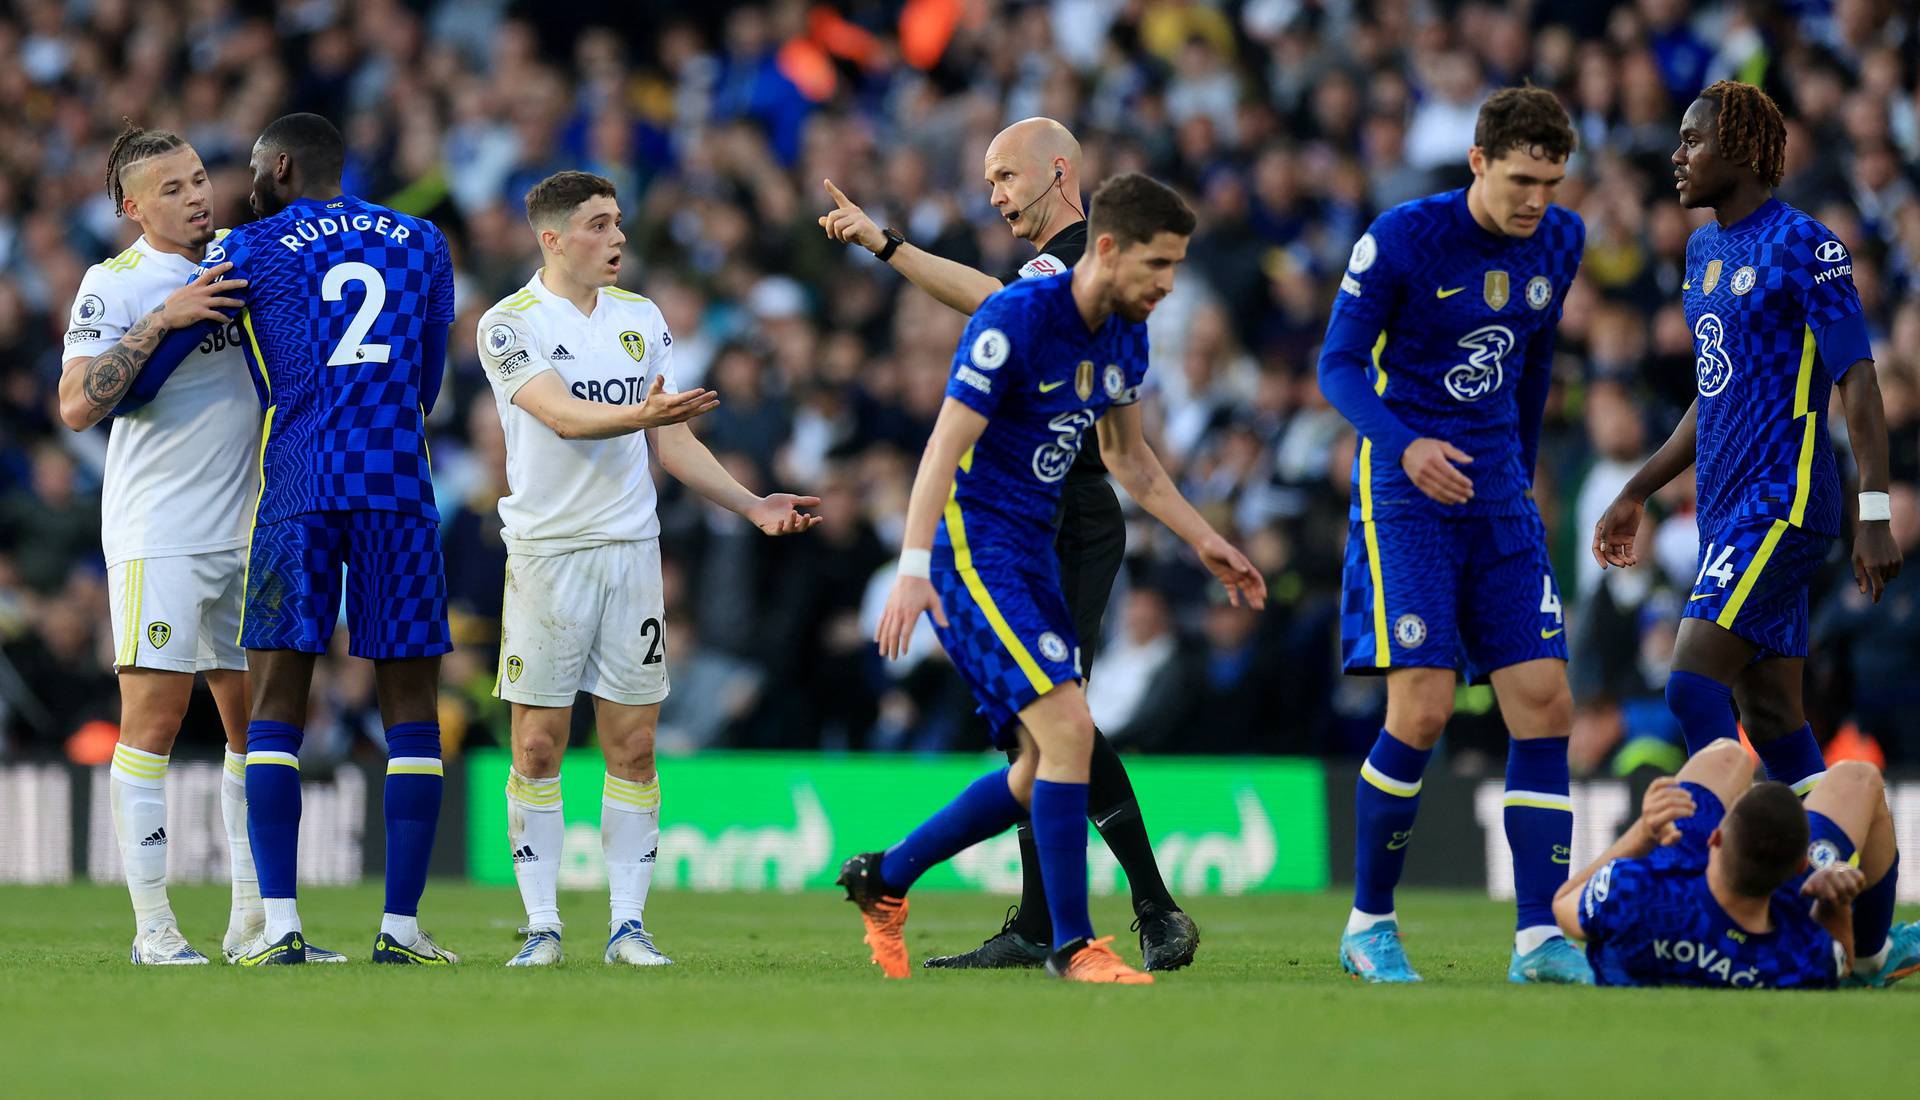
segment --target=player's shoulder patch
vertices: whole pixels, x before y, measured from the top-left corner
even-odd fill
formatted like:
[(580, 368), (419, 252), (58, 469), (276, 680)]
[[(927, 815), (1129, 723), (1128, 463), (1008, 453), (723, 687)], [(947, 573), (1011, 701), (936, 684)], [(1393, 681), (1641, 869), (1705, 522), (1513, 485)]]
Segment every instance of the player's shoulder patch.
[(521, 326), (514, 323), (517, 318), (500, 312), (496, 309), (483, 316), (479, 324), (480, 342), (482, 350), (487, 354), (496, 358), (504, 357), (520, 346), (524, 342), (521, 331)]

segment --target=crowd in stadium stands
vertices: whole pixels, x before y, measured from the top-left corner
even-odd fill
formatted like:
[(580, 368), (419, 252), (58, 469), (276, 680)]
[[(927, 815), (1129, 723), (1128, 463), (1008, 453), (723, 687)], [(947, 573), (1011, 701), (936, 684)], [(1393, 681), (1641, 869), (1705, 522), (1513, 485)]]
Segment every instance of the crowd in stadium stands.
[[(1676, 205), (1668, 162), (1681, 111), (1700, 87), (1728, 75), (1766, 86), (1791, 120), (1784, 198), (1819, 217), (1845, 241), (1871, 322), (1892, 440), (1894, 529), (1909, 559), (1920, 553), (1920, 28), (1893, 0), (1485, 2), (1442, 0), (864, 0), (697, 5), (645, 2), (542, 5), (504, 0), (15, 0), (0, 18), (0, 704), (10, 753), (57, 756), (77, 728), (116, 713), (97, 527), (107, 428), (69, 434), (53, 413), (67, 310), (82, 272), (130, 240), (101, 186), (105, 150), (124, 118), (184, 133), (214, 172), (220, 225), (246, 219), (247, 151), (265, 122), (290, 109), (326, 113), (349, 139), (351, 192), (437, 221), (455, 246), (461, 310), (432, 436), (459, 650), (444, 663), (443, 724), (450, 747), (504, 742), (504, 706), (492, 698), (504, 553), (495, 506), (506, 477), (499, 419), (474, 349), (474, 320), (538, 262), (519, 202), (528, 185), (557, 168), (587, 168), (617, 181), (636, 269), (623, 281), (658, 301), (672, 327), (678, 383), (717, 388), (724, 404), (695, 427), (745, 483), (820, 494), (825, 523), (808, 538), (774, 540), (662, 482), (672, 694), (663, 712), (662, 745), (920, 751), (979, 748), (967, 693), (931, 647), (883, 667), (871, 642), (918, 452), (942, 398), (950, 355), (964, 322), (860, 250), (823, 239), (824, 176), (921, 246), (997, 273), (1030, 255), (989, 207), (979, 159), (995, 130), (1026, 115), (1059, 118), (1081, 138), (1087, 181), (1138, 168), (1180, 186), (1201, 217), (1177, 291), (1153, 316), (1150, 435), (1179, 484), (1266, 571), (1273, 595), (1264, 615), (1231, 606), (1158, 524), (1136, 522), (1091, 691), (1095, 716), (1126, 751), (1354, 755), (1379, 728), (1380, 682), (1338, 675), (1339, 573), (1354, 436), (1315, 385), (1316, 350), (1349, 247), (1380, 209), (1463, 182), (1477, 104), (1493, 89), (1529, 79), (1562, 95), (1583, 141), (1559, 200), (1586, 218), (1589, 252), (1566, 309), (1536, 487), (1569, 609), (1577, 771), (1658, 762), (1677, 738), (1661, 697), (1680, 604), (1697, 568), (1689, 485), (1657, 498), (1649, 566), (1603, 574), (1585, 552), (1598, 511), (1687, 408), (1695, 369), (1678, 287), (1692, 215)], [(1877, 608), (1856, 594), (1842, 548), (1817, 591), (1808, 711), (1834, 749), (1898, 764), (1920, 758), (1920, 575), (1900, 579)], [(368, 665), (339, 656), (321, 663), (309, 727), (310, 753), (377, 752), (379, 725)], [(1460, 767), (1505, 756), (1489, 695), (1464, 687), (1449, 756)], [(218, 722), (199, 699), (184, 743), (216, 751)]]

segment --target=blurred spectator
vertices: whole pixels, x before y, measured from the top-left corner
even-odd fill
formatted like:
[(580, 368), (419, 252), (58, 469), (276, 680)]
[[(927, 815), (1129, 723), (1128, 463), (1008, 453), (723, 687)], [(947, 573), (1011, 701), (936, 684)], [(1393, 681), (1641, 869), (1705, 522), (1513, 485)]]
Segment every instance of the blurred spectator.
[[(1694, 397), (1693, 339), (1677, 301), (1688, 233), (1705, 217), (1676, 207), (1669, 163), (1679, 113), (1702, 83), (1728, 75), (1763, 83), (1789, 115), (1786, 198), (1827, 221), (1848, 248), (1876, 342), (1896, 482), (1920, 480), (1920, 65), (1920, 13), (1884, 2), (1785, 5), (1647, 0), (1532, 5), (1063, 0), (953, 4), (751, 2), (682, 9), (648, 3), (541, 9), (505, 0), (39, 2), (0, 10), (0, 654), (0, 706), (13, 749), (48, 752), (113, 699), (99, 583), (98, 484), (107, 432), (68, 435), (49, 416), (68, 307), (83, 270), (131, 241), (100, 187), (105, 151), (124, 118), (185, 133), (209, 165), (221, 222), (246, 218), (247, 153), (264, 123), (291, 109), (327, 112), (348, 136), (350, 188), (439, 222), (454, 248), (459, 306), (446, 389), (431, 422), (458, 651), (443, 664), (449, 746), (498, 743), (505, 712), (491, 696), (503, 562), (495, 504), (505, 488), (496, 414), (471, 344), (478, 311), (525, 282), (539, 258), (520, 208), (525, 186), (556, 167), (588, 167), (617, 181), (629, 240), (629, 285), (659, 303), (672, 329), (677, 383), (718, 389), (722, 406), (694, 426), (747, 485), (778, 483), (825, 496), (823, 528), (781, 547), (662, 481), (671, 678), (663, 745), (976, 749), (971, 700), (925, 631), (909, 660), (882, 667), (868, 644), (912, 479), (965, 318), (910, 290), (865, 252), (825, 242), (814, 223), (830, 176), (923, 248), (995, 271), (1023, 260), (978, 176), (985, 143), (1008, 121), (1045, 112), (1077, 132), (1089, 185), (1120, 171), (1147, 170), (1184, 188), (1201, 221), (1176, 290), (1153, 315), (1147, 429), (1170, 473), (1267, 571), (1275, 596), (1264, 616), (1218, 605), (1180, 546), (1130, 508), (1129, 578), (1091, 692), (1111, 730), (1139, 751), (1350, 752), (1379, 729), (1379, 683), (1338, 676), (1337, 624), (1353, 436), (1312, 380), (1318, 341), (1351, 242), (1382, 208), (1464, 181), (1475, 115), (1489, 89), (1527, 79), (1561, 94), (1583, 139), (1559, 198), (1586, 218), (1590, 251), (1566, 305), (1536, 487), (1568, 598), (1582, 766), (1634, 766), (1661, 737), (1675, 603), (1698, 567), (1689, 478), (1650, 501), (1639, 569), (1598, 574), (1583, 552), (1596, 512)], [(1911, 575), (1864, 607), (1845, 582), (1815, 593), (1819, 635), (1808, 708), (1904, 760), (1920, 759), (1898, 670), (1913, 667)], [(377, 751), (378, 718), (364, 666), (327, 656), (314, 683), (313, 742), (324, 755)], [(1452, 766), (1497, 765), (1498, 715), (1467, 691)], [(184, 745), (217, 745), (220, 732), (199, 707)], [(1895, 502), (1911, 549), (1912, 493)]]

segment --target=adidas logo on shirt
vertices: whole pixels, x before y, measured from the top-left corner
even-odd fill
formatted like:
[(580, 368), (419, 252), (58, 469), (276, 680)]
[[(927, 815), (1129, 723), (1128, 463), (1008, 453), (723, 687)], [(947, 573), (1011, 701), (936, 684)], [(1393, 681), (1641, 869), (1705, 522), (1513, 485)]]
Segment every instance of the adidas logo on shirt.
[(140, 842), (143, 847), (164, 845), (167, 843), (166, 830), (162, 827)]
[(552, 360), (573, 360), (574, 356), (566, 349), (564, 345), (557, 345), (548, 358)]
[(516, 864), (536, 862), (538, 857), (529, 845), (524, 845), (513, 852), (513, 860)]

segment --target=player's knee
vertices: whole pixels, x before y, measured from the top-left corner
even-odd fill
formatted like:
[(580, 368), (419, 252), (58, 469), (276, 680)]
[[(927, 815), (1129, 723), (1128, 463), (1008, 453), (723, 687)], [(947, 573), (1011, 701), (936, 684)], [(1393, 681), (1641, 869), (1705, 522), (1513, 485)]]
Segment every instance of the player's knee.
[(1746, 747), (1736, 740), (1722, 738), (1715, 741), (1692, 756), (1678, 777), (1684, 781), (1695, 781), (1696, 777), (1710, 786), (1719, 786), (1719, 777), (1726, 777), (1741, 787), (1751, 783), (1754, 772), (1754, 762)]
[(1878, 768), (1866, 761), (1850, 760), (1833, 764), (1821, 778), (1817, 789), (1825, 790), (1844, 789), (1847, 801), (1884, 802), (1884, 777)]
[(1804, 717), (1791, 701), (1772, 694), (1748, 695), (1740, 700), (1740, 721), (1750, 740), (1756, 743), (1768, 743), (1796, 732), (1806, 723)]
[(1387, 727), (1393, 736), (1416, 749), (1430, 750), (1437, 744), (1451, 716), (1451, 704), (1411, 707), (1389, 717)]
[(646, 738), (631, 738), (623, 740), (620, 744), (606, 744), (603, 748), (609, 772), (627, 778), (639, 778), (654, 775), (656, 766), (653, 737), (649, 734)]
[(533, 737), (524, 740), (516, 749), (517, 764), (516, 769), (522, 774), (531, 778), (543, 778), (559, 774), (564, 749), (551, 738)]

